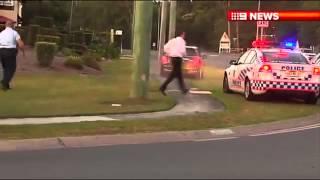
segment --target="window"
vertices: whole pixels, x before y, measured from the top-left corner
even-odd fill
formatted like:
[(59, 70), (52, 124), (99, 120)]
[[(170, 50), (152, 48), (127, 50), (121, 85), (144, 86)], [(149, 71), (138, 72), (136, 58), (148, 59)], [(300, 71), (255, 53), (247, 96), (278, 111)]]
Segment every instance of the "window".
[(192, 56), (197, 56), (198, 54), (198, 53), (197, 49), (193, 48), (186, 48), (186, 56), (189, 56), (187, 57)]
[(244, 64), (245, 62), (245, 60), (248, 55), (250, 51), (248, 51), (242, 55), (239, 59), (237, 63), (240, 64)]
[(279, 52), (264, 52), (263, 54), (265, 63), (266, 62), (277, 63), (282, 63), (299, 64), (309, 64), (307, 59), (300, 53), (296, 53), (284, 52), (283, 53)]
[(256, 55), (255, 51), (250, 51), (250, 52), (247, 57), (245, 61), (245, 64), (250, 64), (254, 62)]
[(14, 10), (14, 0), (0, 0), (0, 9), (5, 10)]

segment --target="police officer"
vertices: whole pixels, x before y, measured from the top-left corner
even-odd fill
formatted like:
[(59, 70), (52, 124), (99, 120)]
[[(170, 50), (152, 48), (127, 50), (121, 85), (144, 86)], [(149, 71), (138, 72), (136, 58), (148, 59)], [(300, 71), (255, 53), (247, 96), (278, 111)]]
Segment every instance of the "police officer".
[(24, 44), (19, 34), (13, 29), (15, 22), (9, 19), (6, 23), (6, 27), (0, 34), (0, 59), (3, 69), (3, 78), (1, 81), (2, 88), (5, 92), (6, 91), (10, 89), (10, 83), (15, 73), (16, 69), (16, 57), (18, 52), (17, 47), (21, 49), (24, 55)]

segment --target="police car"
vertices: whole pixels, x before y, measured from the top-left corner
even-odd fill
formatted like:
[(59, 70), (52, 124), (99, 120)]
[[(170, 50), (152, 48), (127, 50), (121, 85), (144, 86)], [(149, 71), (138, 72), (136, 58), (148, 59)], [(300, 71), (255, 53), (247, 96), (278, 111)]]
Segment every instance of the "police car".
[(320, 65), (310, 63), (304, 55), (299, 51), (293, 50), (289, 48), (281, 48), (275, 47), (272, 43), (261, 40), (253, 42), (253, 47), (246, 52), (237, 60), (230, 61), (231, 66), (225, 70), (223, 84), (223, 89), (225, 93), (236, 92), (243, 93), (245, 98), (248, 100), (254, 100), (257, 96), (271, 92), (289, 93), (303, 98), (306, 103), (311, 104), (316, 104), (319, 93), (320, 71)]

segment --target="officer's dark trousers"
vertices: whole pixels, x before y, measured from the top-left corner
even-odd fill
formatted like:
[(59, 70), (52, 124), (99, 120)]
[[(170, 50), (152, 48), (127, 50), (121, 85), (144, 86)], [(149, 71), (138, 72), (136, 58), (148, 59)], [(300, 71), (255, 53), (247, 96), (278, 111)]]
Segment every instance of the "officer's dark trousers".
[(184, 81), (182, 71), (182, 62), (183, 62), (182, 58), (178, 57), (171, 57), (172, 70), (170, 74), (166, 80), (161, 87), (162, 90), (164, 90), (166, 89), (168, 84), (175, 78), (179, 79), (178, 80), (179, 86), (181, 91), (185, 91), (186, 90)]
[(10, 88), (10, 83), (15, 73), (16, 69), (16, 63), (17, 49), (13, 48), (0, 48), (0, 59), (3, 69), (3, 78), (1, 82), (3, 87), (6, 88)]

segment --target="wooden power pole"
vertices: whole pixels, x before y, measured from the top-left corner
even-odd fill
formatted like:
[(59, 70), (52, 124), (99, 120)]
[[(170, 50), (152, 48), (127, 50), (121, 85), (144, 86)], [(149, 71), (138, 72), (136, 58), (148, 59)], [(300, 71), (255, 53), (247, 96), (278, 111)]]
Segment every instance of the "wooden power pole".
[(133, 98), (147, 98), (148, 87), (150, 59), (151, 37), (152, 28), (153, 6), (153, 1), (134, 1), (135, 5), (134, 18), (134, 35), (133, 52), (134, 62), (133, 66), (132, 83), (133, 84), (131, 89), (130, 96)]
[(176, 29), (176, 11), (177, 1), (173, 0), (171, 0), (170, 3), (170, 14), (169, 29), (169, 37), (167, 38), (171, 39), (175, 37)]

